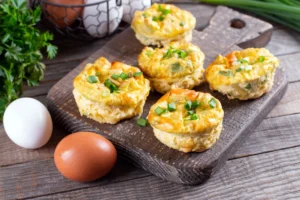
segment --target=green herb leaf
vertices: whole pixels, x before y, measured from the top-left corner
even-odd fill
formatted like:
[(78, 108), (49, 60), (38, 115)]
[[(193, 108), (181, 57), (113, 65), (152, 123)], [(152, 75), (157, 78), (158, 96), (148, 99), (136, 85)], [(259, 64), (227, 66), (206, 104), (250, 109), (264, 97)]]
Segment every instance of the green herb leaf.
[(129, 77), (129, 75), (123, 72), (118, 76), (123, 80), (130, 78)]
[(149, 16), (145, 13), (143, 13), (143, 17), (146, 18)]
[(153, 52), (147, 51), (145, 54), (149, 57), (153, 55)]
[(53, 39), (53, 35), (48, 32), (41, 33), (39, 29), (35, 26), (41, 17), (41, 9), (38, 5), (34, 10), (27, 8), (27, 0), (0, 0), (0, 55), (0, 121), (8, 104), (19, 97), (22, 93), (23, 84), (27, 84), (29, 86), (36, 86), (40, 80), (42, 80), (44, 76), (45, 66), (42, 62), (43, 56), (41, 52), (42, 49), (46, 50), (49, 58), (53, 58), (57, 53), (57, 48), (48, 42)]
[(240, 59), (237, 61), (243, 64), (248, 64), (248, 60), (247, 60), (243, 58), (241, 59)]
[(229, 70), (225, 70), (223, 71), (219, 71), (219, 75), (220, 74), (224, 76), (230, 77), (234, 76), (234, 75), (233, 71)]
[(53, 45), (49, 44), (47, 45), (47, 49), (48, 57), (51, 59), (53, 59), (57, 53), (57, 47)]
[(137, 124), (142, 127), (145, 127), (148, 123), (147, 119), (141, 118), (140, 117), (137, 121)]
[(209, 106), (212, 108), (215, 108), (217, 103), (215, 99), (216, 98), (211, 98), (209, 102)]
[(119, 75), (117, 74), (113, 74), (111, 77), (112, 79), (117, 80), (119, 77)]
[(265, 58), (265, 56), (261, 56), (260, 55), (259, 60), (261, 63), (264, 62)]
[(154, 21), (159, 21), (159, 18), (155, 16), (151, 19)]
[(190, 118), (192, 120), (198, 120), (199, 118), (197, 114), (192, 114)]
[(196, 100), (192, 102), (192, 109), (194, 109), (198, 108), (201, 104), (198, 100)]
[(142, 72), (135, 72), (133, 75), (135, 77), (140, 76), (144, 73)]
[(166, 15), (171, 13), (171, 10), (167, 9), (165, 9), (162, 11), (163, 15)]
[(181, 71), (181, 66), (179, 62), (175, 62), (177, 63), (174, 63), (170, 66), (172, 66), (172, 72), (176, 72)]
[(173, 101), (173, 103), (169, 103), (168, 105), (168, 109), (171, 113), (172, 112), (176, 110), (176, 105)]
[(245, 87), (245, 89), (249, 90), (250, 89), (252, 88), (251, 84), (249, 82)]
[(96, 76), (100, 76), (100, 72), (96, 72), (95, 74)]
[(181, 49), (178, 53), (179, 58), (184, 59), (186, 56), (187, 58), (188, 53), (186, 51), (182, 50)]
[(160, 115), (165, 112), (165, 110), (159, 106), (154, 110), (157, 115)]
[(185, 108), (188, 110), (191, 110), (192, 108), (192, 102), (191, 101), (187, 101), (185, 104)]
[(189, 110), (188, 113), (188, 115), (191, 115), (195, 113), (195, 111), (193, 110)]
[(106, 81), (105, 79), (104, 85), (108, 88), (109, 88), (111, 93), (116, 92), (118, 91), (118, 87), (109, 79), (107, 79)]
[(184, 26), (186, 24), (184, 22), (180, 22), (180, 26)]
[(89, 83), (93, 84), (98, 82), (98, 80), (96, 76), (92, 75), (90, 77), (89, 75), (87, 79)]
[(237, 71), (235, 72), (238, 72), (243, 71), (241, 70), (243, 69), (239, 68), (235, 70)]

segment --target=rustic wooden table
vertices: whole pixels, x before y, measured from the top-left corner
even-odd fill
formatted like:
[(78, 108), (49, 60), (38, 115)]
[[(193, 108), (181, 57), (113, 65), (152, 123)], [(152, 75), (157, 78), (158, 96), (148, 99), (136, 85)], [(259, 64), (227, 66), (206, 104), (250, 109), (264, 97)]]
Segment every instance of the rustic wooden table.
[[(2, 123), (0, 126), (0, 199), (142, 199), (300, 199), (300, 136), (298, 132), (300, 115), (300, 71), (297, 67), (300, 63), (300, 34), (274, 24), (274, 29), (272, 37), (267, 47), (271, 52), (280, 58), (281, 62), (285, 64), (289, 80), (289, 86), (286, 94), (280, 102), (269, 114), (249, 137), (245, 142), (218, 173), (205, 183), (197, 186), (185, 186), (167, 182), (129, 164), (125, 161), (119, 160), (111, 173), (102, 179), (91, 183), (79, 183), (70, 181), (61, 176), (54, 165), (53, 154), (56, 144), (68, 133), (54, 125), (53, 137), (46, 146), (37, 150), (25, 150), (12, 143), (6, 135)], [(55, 40), (59, 48), (59, 55), (54, 60), (45, 60), (47, 67), (45, 78), (38, 87), (30, 88), (25, 88), (24, 96), (35, 98), (45, 103), (47, 92), (57, 81), (103, 45), (109, 39), (87, 42), (68, 40)], [(203, 5), (180, 5), (197, 16), (197, 29), (201, 30), (207, 25), (216, 7)]]

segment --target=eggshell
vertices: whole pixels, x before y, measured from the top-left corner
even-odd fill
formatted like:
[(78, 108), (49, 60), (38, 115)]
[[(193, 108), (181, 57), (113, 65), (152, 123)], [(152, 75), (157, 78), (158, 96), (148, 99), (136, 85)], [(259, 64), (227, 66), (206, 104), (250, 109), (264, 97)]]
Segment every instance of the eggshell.
[[(117, 6), (115, 0), (110, 0), (109, 3), (109, 11), (107, 11), (107, 7), (107, 3), (103, 3), (90, 6), (85, 6), (83, 13), (83, 20), (84, 26), (87, 31), (91, 36), (101, 38), (101, 37), (105, 37), (107, 33), (111, 33), (116, 30), (120, 22), (123, 15), (123, 7), (121, 6)], [(99, 0), (87, 0), (85, 4), (90, 4), (99, 2)], [(107, 23), (107, 16), (108, 16), (107, 12), (109, 13), (109, 28), (108, 30)]]
[(104, 176), (111, 170), (115, 163), (117, 158), (117, 153), (115, 148), (111, 142), (102, 136), (98, 134), (89, 132), (78, 132), (67, 136), (59, 142), (55, 150), (54, 157), (55, 164), (60, 173), (67, 178), (71, 180), (82, 182), (89, 182), (95, 180)]
[(49, 140), (52, 134), (52, 130), (53, 126), (51, 117), (48, 111), (44, 105), (38, 101), (32, 98), (21, 98), (12, 102), (7, 108), (4, 114), (3, 120), (4, 128), (9, 138), (16, 144), (24, 148), (30, 149), (34, 149), (39, 148), (46, 144)]
[(139, 10), (143, 10), (151, 6), (151, 0), (122, 0), (123, 10), (123, 15), (122, 20), (130, 24), (134, 16), (135, 11)]
[[(46, 3), (43, 4), (46, 10), (49, 14), (49, 17), (58, 27), (63, 28), (70, 26), (76, 21), (76, 19), (82, 16), (83, 7), (71, 7), (69, 8), (61, 6), (56, 6)], [(65, 5), (77, 5), (84, 4), (84, 0), (47, 0), (47, 2)]]

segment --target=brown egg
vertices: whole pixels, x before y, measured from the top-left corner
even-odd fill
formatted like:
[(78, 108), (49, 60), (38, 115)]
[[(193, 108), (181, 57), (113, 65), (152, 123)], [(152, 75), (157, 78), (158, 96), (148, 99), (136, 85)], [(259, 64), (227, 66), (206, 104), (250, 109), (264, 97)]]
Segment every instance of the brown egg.
[(69, 135), (62, 139), (57, 146), (55, 150), (54, 157), (55, 164), (60, 173), (67, 178), (75, 181), (84, 182), (89, 182), (95, 180), (104, 176), (111, 170), (115, 163), (117, 158), (117, 153), (115, 148), (111, 142), (102, 136), (98, 134), (89, 132), (78, 132)]
[[(71, 26), (76, 20), (76, 19), (82, 17), (83, 7), (71, 7), (69, 8), (61, 6), (55, 6), (44, 2), (44, 6), (49, 15), (49, 17), (58, 27), (63, 28), (69, 26)], [(47, 2), (64, 5), (75, 5), (84, 4), (84, 0), (47, 0)]]

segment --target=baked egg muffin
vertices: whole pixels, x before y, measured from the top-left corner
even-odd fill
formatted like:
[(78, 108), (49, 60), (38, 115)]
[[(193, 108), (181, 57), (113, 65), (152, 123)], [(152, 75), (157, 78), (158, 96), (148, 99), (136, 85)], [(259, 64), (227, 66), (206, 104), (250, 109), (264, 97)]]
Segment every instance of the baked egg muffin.
[(195, 27), (196, 21), (195, 17), (189, 12), (181, 9), (173, 5), (165, 4), (154, 4), (148, 8), (143, 11), (136, 11), (133, 18), (131, 27), (136, 32), (136, 37), (142, 44), (147, 45), (164, 46), (168, 44), (172, 41), (176, 41), (183, 40), (188, 42), (192, 40), (192, 31)]
[(206, 79), (209, 84), (211, 90), (216, 90), (225, 95), (230, 99), (235, 99), (244, 100), (253, 99), (257, 98), (270, 91), (273, 85), (275, 72), (277, 67), (279, 66), (279, 59), (272, 55), (267, 49), (263, 48), (249, 48), (244, 50), (238, 51), (234, 51), (226, 56), (224, 57), (219, 55), (214, 62), (210, 64), (206, 71), (205, 75)]
[(148, 121), (153, 128), (156, 138), (161, 142), (171, 148), (184, 152), (201, 152), (211, 147), (216, 142), (220, 135), (222, 130), (222, 125), (224, 114), (221, 104), (218, 100), (208, 93), (197, 92), (192, 90), (182, 89), (178, 88), (176, 89), (172, 89), (157, 101), (150, 109), (148, 117)]
[(118, 62), (110, 63), (105, 57), (101, 57), (92, 64), (87, 64), (83, 71), (74, 79), (73, 83), (74, 87), (73, 94), (81, 115), (84, 115), (100, 123), (105, 123), (114, 124), (123, 119), (130, 118), (142, 114), (143, 107), (150, 90), (150, 84), (148, 80), (144, 78), (143, 73), (137, 68)]
[(170, 45), (160, 48), (145, 47), (141, 53), (138, 58), (139, 67), (143, 71), (145, 75), (151, 82), (151, 86), (157, 91), (161, 93), (166, 93), (172, 88), (180, 88), (191, 89), (199, 84), (204, 81), (204, 70), (203, 66), (205, 55), (200, 49), (200, 48), (190, 43), (185, 42), (181, 41), (182, 42), (171, 42)]

